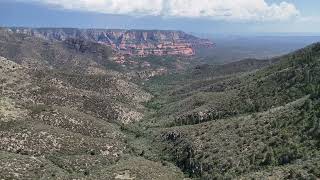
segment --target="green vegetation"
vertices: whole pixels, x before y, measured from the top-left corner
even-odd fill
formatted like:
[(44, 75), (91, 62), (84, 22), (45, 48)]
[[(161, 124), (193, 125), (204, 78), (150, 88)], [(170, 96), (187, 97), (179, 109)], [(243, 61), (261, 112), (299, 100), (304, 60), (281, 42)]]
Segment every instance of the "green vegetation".
[(320, 155), (319, 147), (320, 141), (319, 137), (320, 131), (319, 117), (320, 51), (320, 44), (315, 44), (286, 56), (271, 60), (272, 65), (257, 66), (258, 70), (249, 71), (241, 70), (227, 71), (230, 67), (226, 65), (220, 66), (219, 73), (211, 71), (218, 66), (204, 68), (198, 67), (193, 71), (189, 71), (178, 75), (171, 75), (155, 78), (146, 83), (146, 88), (157, 96), (147, 105), (156, 112), (150, 114), (146, 119), (138, 124), (142, 127), (149, 128), (147, 138), (151, 136), (156, 147), (161, 147), (165, 154), (162, 158), (173, 162), (191, 177), (204, 179), (239, 178), (261, 178), (267, 176), (275, 178), (291, 178), (314, 179), (319, 178), (319, 170), (320, 166), (318, 162)]
[[(182, 179), (186, 177), (200, 179), (320, 179), (320, 44), (315, 44), (282, 57), (264, 61), (249, 59), (230, 64), (216, 65), (200, 65), (183, 71), (174, 66), (182, 62), (181, 57), (139, 58), (133, 60), (152, 63), (156, 68), (171, 67), (170, 74), (153, 77), (139, 78), (130, 72), (141, 72), (150, 70), (140, 66), (119, 66), (108, 60), (112, 52), (100, 44), (70, 39), (64, 42), (50, 42), (25, 35), (20, 35), (0, 30), (0, 55), (7, 57), (0, 59), (0, 161), (0, 179)], [(193, 64), (186, 63), (186, 68)]]
[(168, 162), (166, 167), (160, 162), (152, 161), (142, 157), (143, 154), (127, 150), (129, 146), (127, 133), (119, 125), (131, 123), (142, 118), (146, 109), (142, 104), (150, 99), (151, 95), (135, 84), (129, 81), (130, 77), (124, 74), (120, 66), (114, 67), (108, 57), (108, 48), (99, 44), (80, 41), (58, 42), (49, 42), (42, 39), (11, 33), (0, 29), (0, 55), (7, 58), (0, 58), (0, 90), (0, 179), (121, 179), (125, 178), (152, 179), (159, 179), (158, 174), (169, 179), (182, 179), (184, 175), (181, 170)]

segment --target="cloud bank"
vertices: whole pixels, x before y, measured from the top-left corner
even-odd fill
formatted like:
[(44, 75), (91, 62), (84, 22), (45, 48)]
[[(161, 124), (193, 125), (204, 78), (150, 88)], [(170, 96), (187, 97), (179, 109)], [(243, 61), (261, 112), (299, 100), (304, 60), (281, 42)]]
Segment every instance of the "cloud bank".
[(34, 2), (41, 3), (70, 10), (88, 11), (109, 14), (129, 15), (136, 16), (152, 16), (173, 17), (206, 18), (216, 20), (247, 21), (279, 21), (291, 19), (297, 17), (300, 13), (294, 4), (285, 2), (269, 4), (264, 0), (28, 0)]

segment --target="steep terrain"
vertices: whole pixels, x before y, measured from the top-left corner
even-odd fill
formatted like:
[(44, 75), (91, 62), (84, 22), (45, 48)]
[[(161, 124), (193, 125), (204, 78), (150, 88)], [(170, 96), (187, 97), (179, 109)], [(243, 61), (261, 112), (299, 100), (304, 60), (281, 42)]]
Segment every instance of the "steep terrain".
[(156, 56), (173, 55), (178, 55), (191, 56), (195, 54), (195, 47), (212, 47), (213, 43), (208, 40), (198, 38), (180, 31), (170, 31), (148, 30), (124, 30), (90, 29), (86, 29), (43, 28), (36, 29), (24, 28), (10, 28), (11, 31), (38, 37), (49, 40), (54, 40), (63, 41), (70, 38), (77, 39), (81, 39), (100, 43), (108, 46), (117, 52), (123, 55), (136, 56), (143, 56), (143, 57), (152, 55)]
[[(234, 68), (232, 72), (228, 71), (233, 64), (220, 66), (220, 71), (210, 72), (216, 67), (206, 68), (199, 71), (200, 66), (194, 71), (179, 75), (155, 78), (146, 85), (157, 97), (147, 104), (154, 112), (139, 125), (150, 129), (144, 133), (146, 137), (153, 137), (158, 147), (162, 147), (163, 159), (174, 161), (181, 169), (192, 177), (204, 179), (238, 178), (248, 179), (252, 178), (259, 179), (316, 179), (320, 177), (319, 150), (319, 90), (320, 44), (315, 44), (291, 54), (265, 62), (271, 66), (261, 64), (248, 66), (248, 70), (258, 69), (250, 72), (245, 72), (240, 65), (238, 70)], [(246, 61), (242, 61), (237, 64), (246, 64)]]
[(149, 71), (147, 63), (152, 66), (178, 68), (173, 65), (179, 61), (170, 57), (147, 57), (136, 60), (143, 62), (144, 66), (136, 66), (132, 64), (120, 65), (113, 61), (114, 51), (103, 44), (75, 37), (54, 41), (28, 33), (17, 33), (1, 28), (0, 36), (0, 179), (182, 179), (186, 178), (205, 179), (320, 179), (320, 119), (319, 109), (320, 87), (320, 44), (315, 44), (284, 56), (267, 60), (246, 59), (235, 63), (218, 65), (199, 65), (190, 69), (168, 74), (161, 72)]
[[(178, 179), (183, 177), (181, 171), (169, 163), (165, 166), (160, 163), (148, 160), (132, 153), (127, 141), (128, 135), (124, 133), (121, 127), (126, 124), (141, 120), (144, 116), (145, 108), (140, 104), (149, 100), (152, 96), (130, 81), (128, 76), (119, 71), (108, 60), (109, 52), (108, 48), (93, 43), (82, 49), (73, 49), (73, 43), (63, 42), (57, 42), (51, 43), (41, 39), (29, 36), (2, 31), (0, 38), (0, 56), (6, 56), (0, 58), (0, 144), (0, 179), (116, 179), (159, 179), (163, 177), (167, 179)], [(141, 168), (136, 168), (139, 163)]]

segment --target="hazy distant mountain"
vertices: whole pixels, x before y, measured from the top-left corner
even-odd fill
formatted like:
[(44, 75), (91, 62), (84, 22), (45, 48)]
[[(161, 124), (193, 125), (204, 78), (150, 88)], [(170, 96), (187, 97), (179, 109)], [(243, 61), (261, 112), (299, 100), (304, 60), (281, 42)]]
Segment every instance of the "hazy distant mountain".
[(249, 58), (256, 58), (261, 59), (284, 55), (293, 51), (304, 47), (310, 44), (320, 41), (320, 34), (262, 34), (232, 35), (216, 34), (214, 35), (209, 35), (203, 36), (210, 39), (215, 43), (215, 47), (211, 49), (207, 49), (199, 48), (197, 51), (199, 56), (204, 57), (211, 63), (222, 63), (238, 61), (242, 59)]

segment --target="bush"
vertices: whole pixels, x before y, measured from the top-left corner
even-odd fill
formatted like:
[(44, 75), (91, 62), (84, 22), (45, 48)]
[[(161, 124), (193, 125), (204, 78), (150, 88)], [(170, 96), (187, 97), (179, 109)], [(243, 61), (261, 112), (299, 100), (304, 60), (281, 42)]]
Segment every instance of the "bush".
[(30, 109), (33, 115), (34, 114), (39, 114), (48, 110), (49, 110), (50, 107), (46, 105), (42, 104), (34, 104), (36, 105), (32, 105), (30, 108)]

